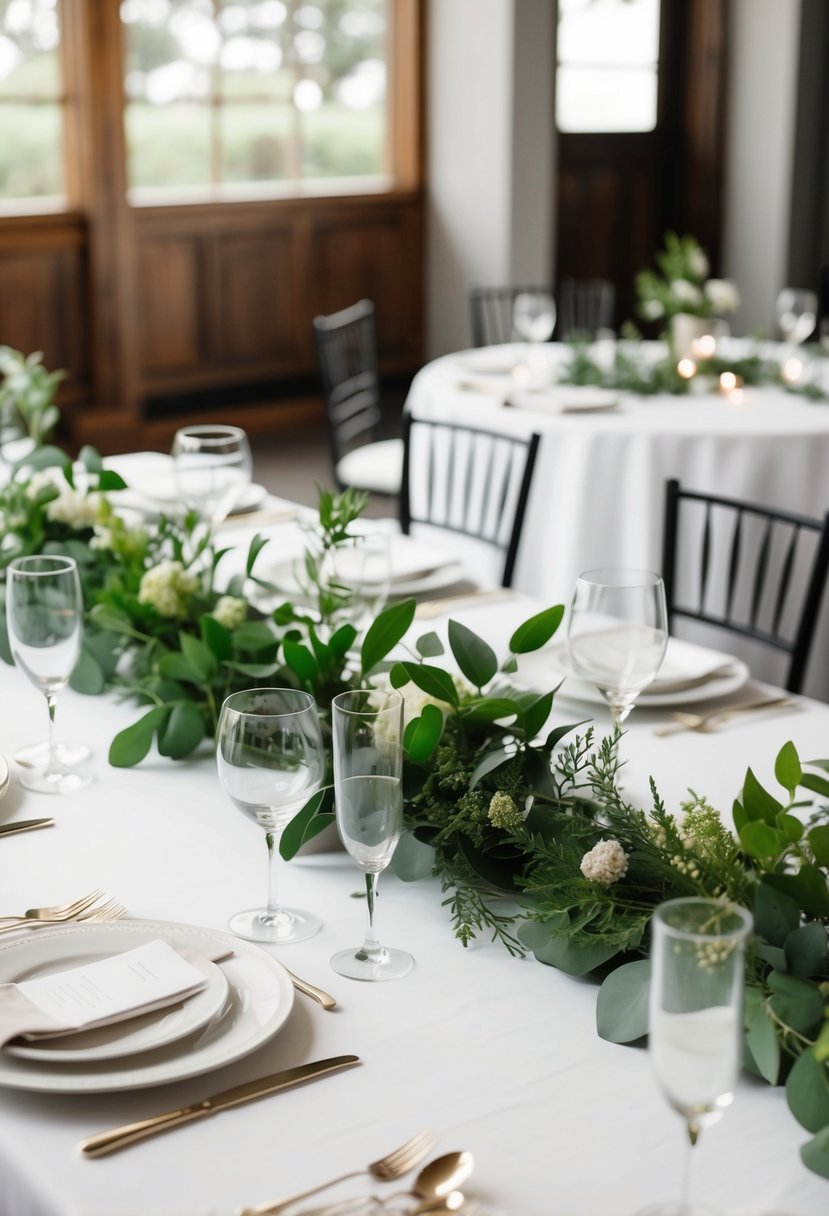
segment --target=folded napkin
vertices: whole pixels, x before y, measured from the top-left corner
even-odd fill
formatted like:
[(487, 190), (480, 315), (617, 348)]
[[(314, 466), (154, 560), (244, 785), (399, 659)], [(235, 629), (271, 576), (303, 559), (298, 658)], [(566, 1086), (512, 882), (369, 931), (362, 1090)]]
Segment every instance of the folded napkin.
[(527, 392), (512, 392), (507, 404), (515, 408), (524, 409), (553, 414), (609, 411), (618, 407), (618, 396), (611, 390), (588, 386), (557, 385), (543, 391)]
[(647, 688), (646, 693), (659, 694), (680, 691), (700, 685), (728, 674), (732, 671), (737, 661), (733, 656), (672, 637), (669, 639), (664, 659), (657, 676)]
[(69, 1033), (106, 1025), (177, 1003), (201, 990), (207, 984), (204, 975), (186, 958), (187, 952), (158, 939), (123, 953), (91, 963), (25, 981), (0, 985), (0, 1046), (21, 1035), (30, 1038)]

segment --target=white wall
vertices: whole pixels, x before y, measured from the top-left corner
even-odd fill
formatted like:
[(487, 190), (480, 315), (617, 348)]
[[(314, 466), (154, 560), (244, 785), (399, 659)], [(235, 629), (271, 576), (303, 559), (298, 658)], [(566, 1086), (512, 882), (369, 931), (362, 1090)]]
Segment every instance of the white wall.
[(723, 272), (738, 282), (743, 304), (732, 325), (734, 333), (774, 332), (774, 300), (785, 283), (794, 138), (798, 44), (800, 21), (800, 0), (733, 0), (732, 58), (727, 99), (727, 137), (724, 184)]
[(552, 54), (555, 7), (551, 0), (431, 0), (428, 16), (427, 77), (427, 358), (470, 345), (467, 293), (470, 286), (547, 278), (552, 272), (554, 130), (552, 88)]

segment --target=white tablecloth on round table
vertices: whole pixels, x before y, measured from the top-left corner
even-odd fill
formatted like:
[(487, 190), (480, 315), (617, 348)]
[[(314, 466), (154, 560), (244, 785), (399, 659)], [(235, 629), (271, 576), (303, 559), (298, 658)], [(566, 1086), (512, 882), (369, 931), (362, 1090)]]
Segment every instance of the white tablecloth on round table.
[[(718, 393), (645, 397), (620, 394), (618, 408), (609, 412), (561, 413), (503, 406), (504, 398), (519, 395), (502, 378), (475, 373), (475, 368), (508, 367), (525, 357), (524, 348), (505, 346), (444, 356), (423, 368), (414, 379), (405, 407), (417, 417), (446, 420), (519, 435), (538, 431), (542, 437), (513, 585), (550, 602), (569, 602), (577, 575), (583, 570), (603, 566), (660, 569), (665, 479), (676, 476), (687, 489), (715, 492), (820, 518), (829, 507), (829, 403), (812, 402), (774, 387), (746, 388), (738, 405)], [(744, 648), (732, 636), (726, 644), (748, 659), (756, 676), (780, 683), (785, 668), (781, 659), (750, 644)], [(821, 640), (805, 691), (829, 700), (828, 645)], [(550, 346), (553, 366), (567, 358), (567, 349)], [(821, 639), (829, 638), (829, 611), (819, 626)], [(519, 394), (522, 402), (531, 403), (531, 395)]]
[[(239, 1205), (266, 1201), (370, 1161), (425, 1126), (435, 1128), (439, 1151), (470, 1149), (477, 1161), (469, 1190), (496, 1216), (628, 1216), (644, 1203), (677, 1194), (683, 1145), (681, 1123), (656, 1091), (645, 1051), (605, 1043), (595, 1035), (595, 984), (567, 977), (531, 959), (516, 960), (485, 940), (465, 951), (454, 939), (436, 882), (405, 885), (384, 875), (377, 917), (382, 938), (412, 950), (417, 966), (406, 980), (377, 986), (346, 981), (329, 970), (330, 954), (361, 939), (365, 902), (351, 898), (363, 881), (344, 854), (305, 858), (288, 869), (283, 895), (321, 912), (324, 929), (310, 941), (281, 950), (288, 967), (334, 993), (341, 1007), (332, 1015), (299, 996), (285, 1027), (272, 1042), (232, 1067), (170, 1086), (102, 1096), (39, 1095), (0, 1089), (0, 1211), (5, 1216), (230, 1216)], [(58, 700), (58, 732), (93, 744), (96, 781), (82, 793), (59, 801), (13, 788), (0, 803), (0, 821), (54, 813), (56, 828), (0, 840), (2, 912), (69, 899), (100, 884), (135, 915), (223, 928), (229, 915), (262, 897), (266, 878), (263, 833), (234, 810), (219, 788), (208, 745), (197, 758), (178, 764), (152, 755), (135, 770), (112, 769), (105, 760), (112, 734), (139, 716), (135, 707), (109, 697), (85, 698), (66, 691)], [(731, 1216), (777, 1212), (793, 1216), (823, 1216), (829, 1208), (829, 1185), (801, 1165), (797, 1149), (808, 1137), (787, 1111), (784, 1094), (745, 1077), (723, 1122), (704, 1135), (696, 1163), (697, 1195)], [(656, 712), (635, 711), (622, 747), (630, 762), (624, 779), (630, 798), (646, 797), (648, 773), (654, 775), (671, 806), (691, 784), (727, 809), (749, 762), (761, 780), (771, 781), (774, 754), (785, 739), (794, 738), (804, 756), (825, 755), (829, 707), (803, 700), (796, 710), (755, 715), (714, 735), (652, 736)], [(358, 1053), (364, 1063), (351, 1071), (233, 1110), (95, 1162), (80, 1157), (77, 1142), (89, 1134), (191, 1102), (222, 1089), (303, 1061), (346, 1052)], [(44, 732), (46, 707), (21, 673), (0, 664), (0, 751), (7, 755)], [(501, 652), (510, 631), (535, 605), (506, 601), (456, 613)], [(585, 712), (561, 707), (559, 721), (577, 721)]]

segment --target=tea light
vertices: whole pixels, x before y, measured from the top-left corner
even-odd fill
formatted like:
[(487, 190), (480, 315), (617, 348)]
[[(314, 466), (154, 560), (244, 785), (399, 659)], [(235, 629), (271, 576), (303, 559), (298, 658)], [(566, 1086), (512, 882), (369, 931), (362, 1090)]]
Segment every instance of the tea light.
[(713, 334), (705, 334), (694, 339), (691, 343), (691, 353), (697, 361), (703, 361), (712, 358), (716, 352), (717, 341)]
[(789, 357), (783, 364), (781, 370), (781, 376), (784, 381), (789, 384), (795, 384), (801, 379), (803, 372), (803, 365), (800, 359), (795, 357)]
[(691, 358), (682, 358), (677, 365), (677, 373), (683, 380), (691, 380), (697, 372), (697, 365)]
[(720, 390), (725, 393), (730, 393), (742, 385), (742, 380), (734, 373), (730, 371), (726, 371), (720, 375), (719, 380)]

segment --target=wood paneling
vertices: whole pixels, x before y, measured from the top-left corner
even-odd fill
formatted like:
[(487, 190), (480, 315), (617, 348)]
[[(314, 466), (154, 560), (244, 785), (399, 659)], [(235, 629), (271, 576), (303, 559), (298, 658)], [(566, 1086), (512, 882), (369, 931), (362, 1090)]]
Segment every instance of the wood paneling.
[(299, 287), (292, 265), (292, 233), (289, 225), (252, 235), (221, 234), (216, 238), (217, 286), (215, 298), (217, 324), (211, 349), (218, 362), (224, 364), (251, 363), (276, 363), (283, 365), (297, 362), (296, 319), (296, 303)]
[(140, 329), (140, 363), (144, 372), (150, 373), (197, 366), (202, 356), (200, 307), (204, 286), (200, 269), (200, 250), (197, 240), (174, 237), (147, 240), (140, 246), (138, 285), (138, 310)]

